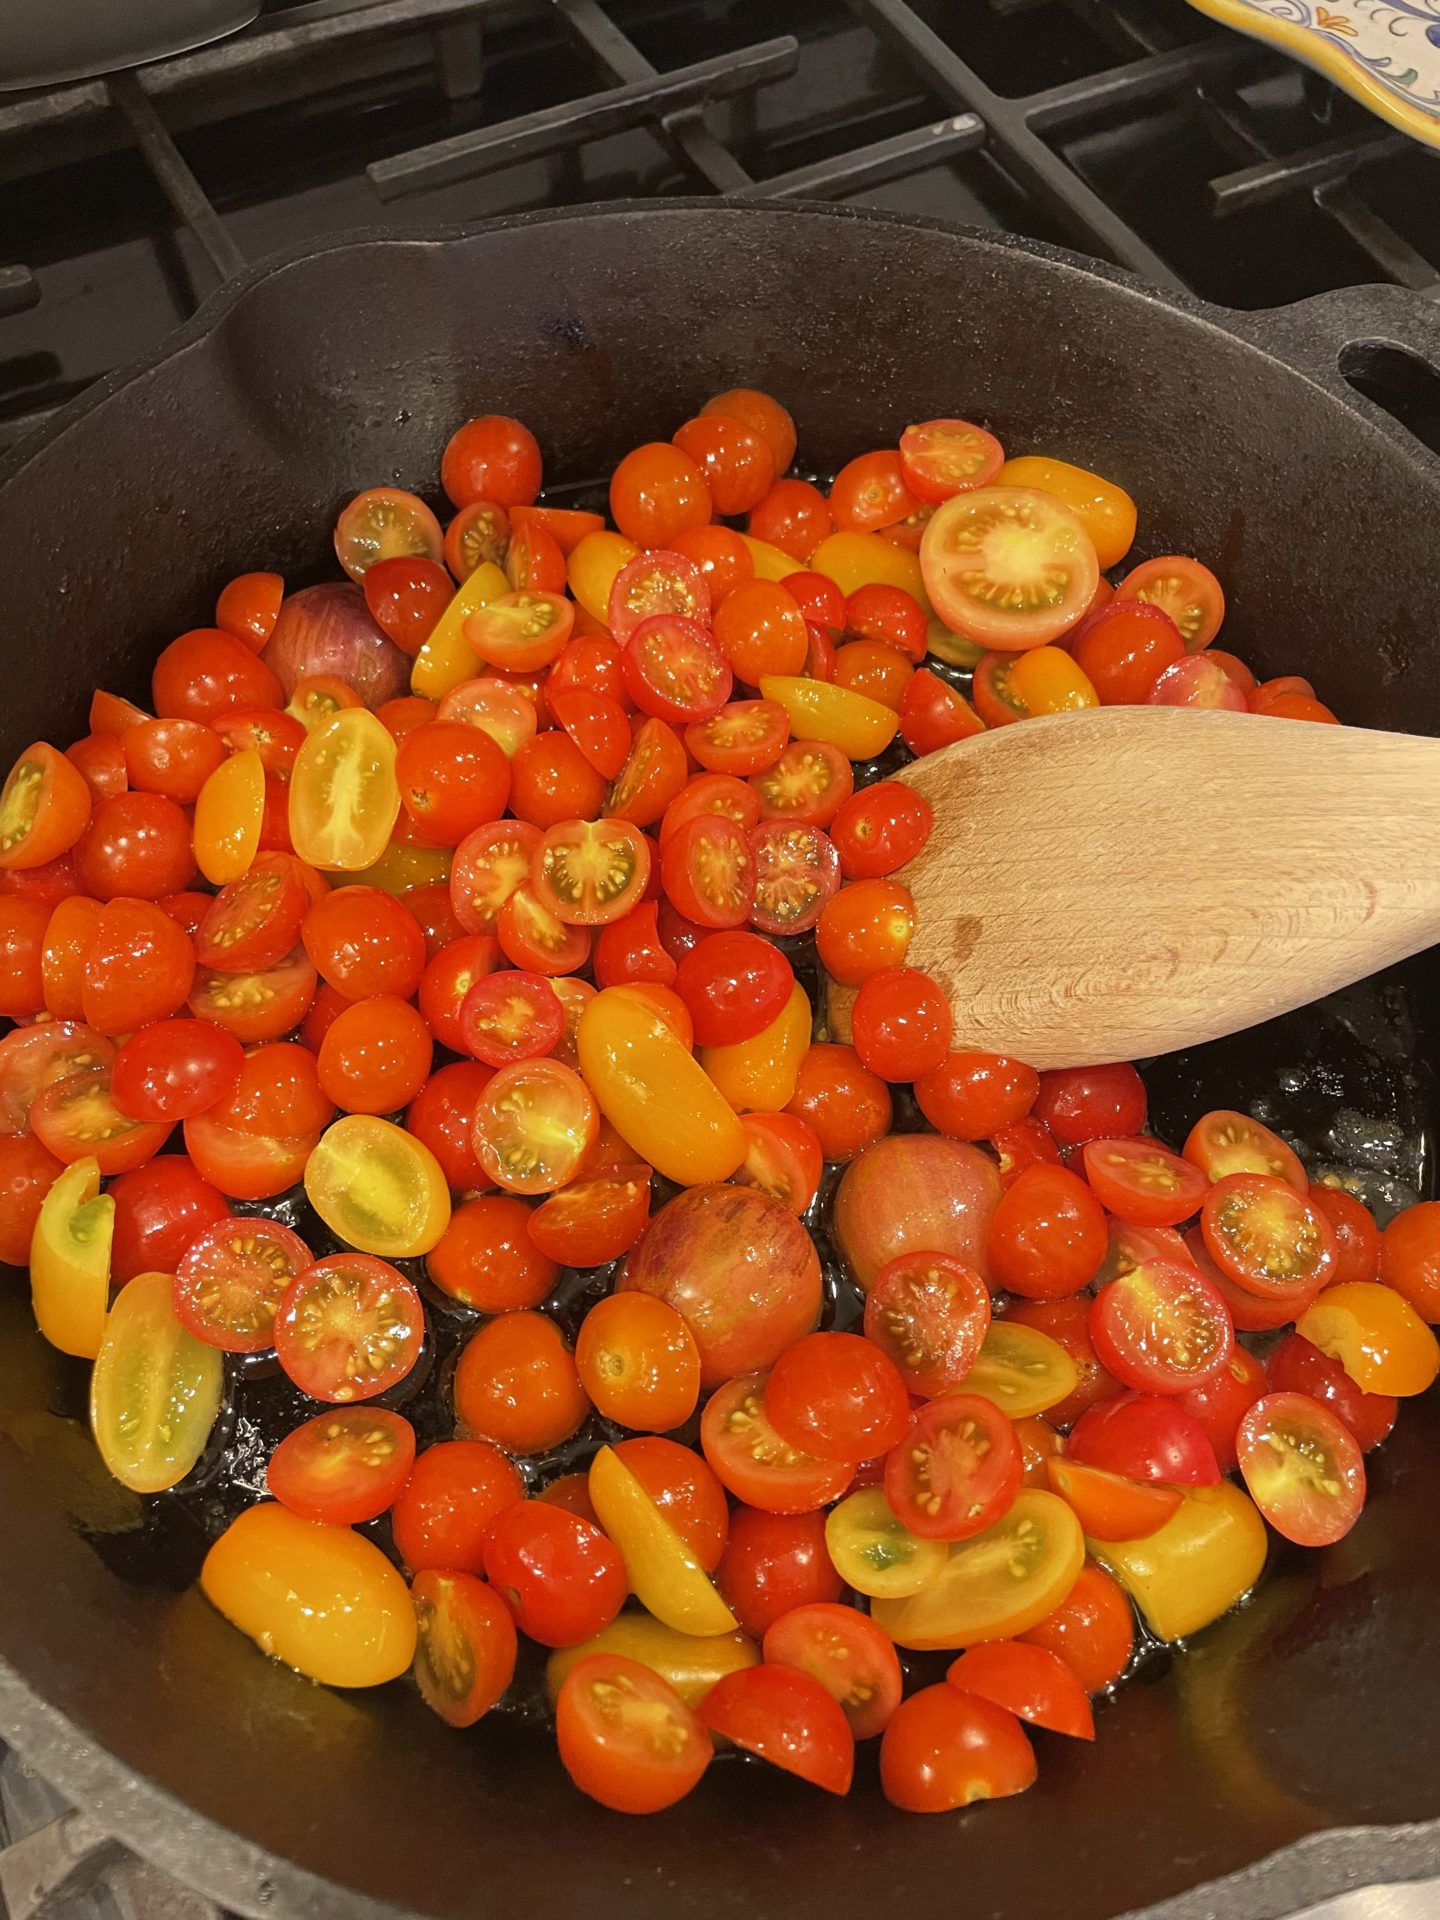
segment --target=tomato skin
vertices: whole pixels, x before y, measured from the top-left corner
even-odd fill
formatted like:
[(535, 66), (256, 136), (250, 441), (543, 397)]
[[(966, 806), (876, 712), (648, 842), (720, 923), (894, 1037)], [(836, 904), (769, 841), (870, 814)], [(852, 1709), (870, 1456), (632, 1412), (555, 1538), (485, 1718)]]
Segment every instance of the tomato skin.
[(1001, 1197), (990, 1226), (986, 1252), (992, 1277), (1008, 1290), (1033, 1299), (1054, 1299), (1076, 1292), (1094, 1276), (1105, 1253), (1107, 1238), (1103, 1211), (1088, 1187), (1067, 1169), (1040, 1164), (1027, 1167)]
[(1037, 1773), (1035, 1756), (1016, 1716), (989, 1701), (940, 1683), (923, 1689), (900, 1703), (884, 1731), (880, 1759), (882, 1791), (891, 1804), (913, 1813), (940, 1813), (983, 1799), (1008, 1797), (1032, 1785)]
[(775, 1765), (839, 1796), (848, 1793), (853, 1775), (854, 1739), (843, 1711), (832, 1694), (808, 1672), (764, 1663), (724, 1675), (699, 1705), (701, 1725)]
[(158, 717), (211, 722), (220, 714), (283, 706), (285, 698), (277, 675), (245, 642), (218, 628), (197, 628), (178, 637), (161, 652), (152, 674), (152, 699)]
[(31, 1134), (0, 1136), (0, 1264), (21, 1267), (29, 1264), (32, 1238), (45, 1195), (64, 1170), (62, 1162)]
[(83, 988), (88, 953), (103, 911), (101, 904), (77, 893), (57, 902), (46, 924), (40, 956), (41, 983), (45, 1010), (58, 1018), (77, 1021), (83, 1017)]
[(86, 955), (82, 991), (82, 1007), (87, 1025), (108, 1035), (127, 1032), (172, 1015), (188, 999), (195, 972), (195, 948), (179, 926), (154, 902), (113, 898), (105, 904), (95, 924)]
[(574, 1645), (593, 1637), (617, 1616), (628, 1592), (624, 1560), (601, 1528), (547, 1502), (524, 1500), (504, 1508), (491, 1523), (483, 1549), (486, 1579), (507, 1602), (522, 1633), (549, 1647)]
[(1017, 1637), (1020, 1642), (1050, 1649), (1072, 1669), (1091, 1695), (1112, 1686), (1128, 1667), (1134, 1643), (1134, 1618), (1129, 1601), (1116, 1579), (1092, 1561), (1086, 1562), (1066, 1599), (1046, 1618)]
[(433, 1153), (452, 1192), (471, 1193), (490, 1185), (473, 1144), (474, 1116), (479, 1099), (492, 1074), (477, 1061), (461, 1061), (442, 1067), (432, 1073), (412, 1100), (406, 1115), (406, 1128)]
[[(921, 757), (986, 730), (987, 719), (981, 717), (962, 694), (931, 671), (922, 667), (907, 683), (898, 709), (901, 736), (912, 752)], [(991, 715), (987, 723), (994, 726), (1015, 715)], [(976, 690), (977, 703), (986, 686), (977, 673)]]
[(909, 1394), (891, 1358), (868, 1340), (850, 1333), (826, 1332), (807, 1334), (777, 1354), (765, 1390), (765, 1414), (788, 1445), (822, 1458), (844, 1463), (885, 1453), (900, 1442), (910, 1423)]
[(1082, 1464), (1099, 1467), (1134, 1480), (1153, 1480), (1190, 1486), (1218, 1485), (1221, 1475), (1213, 1448), (1200, 1422), (1169, 1397), (1128, 1392), (1094, 1405), (1076, 1424), (1068, 1439), (1068, 1453)]
[(1127, 1063), (1107, 1066), (1052, 1070), (1042, 1074), (1033, 1113), (1062, 1146), (1078, 1146), (1096, 1138), (1137, 1136), (1143, 1129), (1148, 1105), (1143, 1082), (1133, 1066)]
[(218, 1189), (203, 1179), (185, 1155), (164, 1155), (120, 1176), (109, 1190), (115, 1204), (110, 1270), (112, 1284), (123, 1284), (141, 1272), (173, 1272), (188, 1249), (207, 1227), (228, 1215), (228, 1203)]
[(693, 1019), (696, 1044), (704, 1046), (726, 1045), (750, 1039), (764, 1031), (779, 1015), (791, 996), (795, 977), (789, 963), (772, 943), (753, 933), (731, 930), (708, 935), (679, 962), (674, 982)]
[(124, 792), (97, 804), (74, 850), (76, 872), (86, 893), (103, 901), (124, 895), (153, 900), (186, 888), (195, 870), (190, 823), (181, 806), (164, 795)]
[(1306, 1394), (1331, 1410), (1352, 1433), (1365, 1453), (1389, 1436), (1398, 1413), (1398, 1401), (1393, 1395), (1363, 1391), (1350, 1378), (1339, 1361), (1328, 1356), (1297, 1332), (1283, 1337), (1268, 1353), (1263, 1375), (1255, 1397), (1268, 1386), (1272, 1391)]
[[(556, 1700), (556, 1736), (562, 1763), (577, 1787), (603, 1805), (621, 1813), (656, 1813), (674, 1804), (697, 1784), (713, 1756), (713, 1747), (696, 1718), (676, 1692), (646, 1665), (618, 1654), (597, 1653), (583, 1659), (565, 1675)], [(636, 1724), (627, 1726), (627, 1708)]]
[(630, 451), (616, 466), (611, 476), (609, 494), (611, 518), (624, 537), (645, 548), (667, 548), (676, 536), (705, 524), (712, 518), (711, 494), (701, 467), (677, 447), (664, 442), (649, 442)]
[(819, 1316), (821, 1301), (820, 1263), (810, 1236), (789, 1211), (757, 1190), (714, 1184), (691, 1187), (659, 1210), (622, 1271), (618, 1288), (656, 1294), (684, 1317), (699, 1348), (704, 1390), (770, 1365), (785, 1347), (811, 1330)]
[(347, 885), (335, 889), (309, 907), (300, 930), (305, 950), (320, 976), (350, 999), (361, 1000), (380, 993), (407, 999), (418, 990), (426, 964), (424, 937), (416, 921), (397, 900), (377, 887)]
[(126, 790), (128, 782), (121, 736), (92, 732), (73, 743), (65, 750), (65, 756), (79, 771), (89, 791), (92, 804)]
[(979, 1148), (936, 1135), (891, 1135), (864, 1150), (847, 1169), (835, 1197), (834, 1230), (840, 1249), (862, 1289), (868, 1292), (885, 1264), (903, 1254), (947, 1253), (988, 1278), (985, 1262), (986, 1237), (999, 1195), (999, 1185), (992, 1161)]
[(633, 1431), (665, 1433), (685, 1423), (699, 1402), (700, 1356), (684, 1319), (667, 1304), (647, 1294), (621, 1293), (607, 1296), (590, 1309), (580, 1327), (576, 1343), (576, 1362), (580, 1381), (601, 1416)]
[(43, 866), (68, 851), (77, 841), (91, 816), (91, 793), (85, 778), (72, 761), (47, 743), (38, 742), (19, 757), (0, 791), (0, 870), (28, 870)]
[(1015, 1641), (982, 1643), (961, 1655), (947, 1670), (947, 1682), (962, 1693), (982, 1698), (1032, 1723), (1069, 1736), (1089, 1740), (1095, 1739), (1093, 1714), (1086, 1693), (1075, 1674), (1057, 1654), (1032, 1644)]
[(580, 1384), (574, 1358), (558, 1327), (542, 1314), (527, 1311), (504, 1314), (481, 1327), (463, 1347), (452, 1384), (457, 1420), (466, 1431), (519, 1454), (546, 1452), (578, 1430), (590, 1408)]
[[(1346, 1239), (1337, 1231), (1339, 1254), (1337, 1281), (1373, 1281), (1377, 1276), (1408, 1302), (1423, 1319), (1432, 1324), (1440, 1322), (1440, 1202), (1423, 1202), (1400, 1211), (1380, 1236), (1373, 1266), (1368, 1256), (1368, 1237), (1348, 1214)], [(1310, 1196), (1338, 1229), (1338, 1222), (1332, 1209), (1340, 1199), (1349, 1200), (1340, 1190), (1316, 1186)], [(1355, 1251), (1356, 1240), (1366, 1251)]]
[(1200, 1423), (1215, 1450), (1218, 1465), (1224, 1474), (1233, 1471), (1237, 1463), (1235, 1437), (1241, 1418), (1266, 1389), (1267, 1370), (1244, 1348), (1236, 1345), (1225, 1364), (1208, 1379), (1180, 1396), (1180, 1405)]
[(404, 1564), (413, 1574), (429, 1569), (480, 1574), (484, 1565), (483, 1544), (498, 1514), (525, 1498), (524, 1483), (512, 1462), (496, 1447), (478, 1440), (453, 1440), (431, 1445), (419, 1454), (390, 1514), (394, 1542)]
[(817, 1511), (794, 1514), (769, 1512), (742, 1504), (730, 1516), (729, 1541), (715, 1571), (716, 1582), (743, 1629), (758, 1639), (795, 1606), (837, 1602), (844, 1587), (830, 1560), (825, 1543), (824, 1516)]
[(338, 1525), (357, 1525), (373, 1520), (393, 1505), (410, 1474), (416, 1451), (414, 1428), (401, 1415), (378, 1408), (343, 1408), (313, 1417), (286, 1435), (272, 1453), (267, 1468), (267, 1488), (276, 1499), (303, 1518)]
[(52, 910), (44, 900), (25, 895), (0, 896), (0, 1016), (26, 1020), (44, 1009), (43, 945)]

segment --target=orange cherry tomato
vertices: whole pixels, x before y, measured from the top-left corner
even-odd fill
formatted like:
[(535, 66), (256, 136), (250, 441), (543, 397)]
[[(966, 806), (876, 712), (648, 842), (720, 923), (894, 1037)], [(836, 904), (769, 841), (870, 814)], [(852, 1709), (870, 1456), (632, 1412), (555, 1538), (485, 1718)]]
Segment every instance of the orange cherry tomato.
[(452, 1385), (457, 1419), (467, 1432), (516, 1454), (545, 1452), (569, 1437), (580, 1426), (590, 1408), (570, 1350), (555, 1322), (536, 1312), (505, 1313), (485, 1323), (462, 1349)]
[(608, 1295), (593, 1306), (581, 1324), (574, 1353), (581, 1383), (601, 1416), (634, 1431), (664, 1433), (682, 1425), (696, 1409), (700, 1387), (700, 1356), (693, 1336), (681, 1315), (659, 1298), (646, 1293), (626, 1292)]
[(653, 548), (668, 547), (673, 538), (712, 519), (712, 499), (702, 466), (677, 447), (665, 442), (649, 442), (629, 452), (617, 465), (610, 480), (610, 513), (621, 534), (641, 547)]
[(855, 457), (839, 470), (829, 490), (828, 504), (836, 529), (866, 532), (877, 531), (904, 519), (922, 504), (910, 488), (899, 450), (885, 449)]
[(738, 422), (758, 434), (770, 449), (776, 476), (785, 475), (794, 457), (798, 440), (793, 418), (785, 408), (771, 396), (757, 389), (737, 388), (724, 391), (708, 400), (701, 410), (702, 416), (718, 415)]
[(82, 773), (69, 758), (45, 742), (37, 742), (20, 755), (0, 791), (0, 870), (32, 869), (47, 864), (76, 844), (91, 818), (91, 792)]
[(673, 444), (700, 468), (709, 489), (714, 513), (727, 517), (748, 513), (766, 493), (776, 477), (775, 459), (766, 440), (754, 427), (717, 413), (705, 413), (685, 423), (673, 436)]

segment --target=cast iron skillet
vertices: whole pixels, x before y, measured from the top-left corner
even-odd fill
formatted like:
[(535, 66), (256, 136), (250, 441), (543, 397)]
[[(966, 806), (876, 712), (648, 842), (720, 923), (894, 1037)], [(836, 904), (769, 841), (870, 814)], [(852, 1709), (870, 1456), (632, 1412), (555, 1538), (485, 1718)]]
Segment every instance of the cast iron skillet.
[[(466, 414), (503, 408), (535, 427), (561, 481), (597, 476), (635, 441), (668, 433), (714, 390), (741, 381), (772, 389), (796, 412), (804, 455), (830, 469), (916, 418), (963, 411), (989, 423), (1013, 449), (1039, 448), (1096, 466), (1129, 487), (1143, 507), (1138, 554), (1195, 550), (1217, 565), (1232, 603), (1227, 642), (1266, 673), (1302, 669), (1349, 720), (1440, 732), (1440, 654), (1431, 637), (1440, 464), (1346, 384), (1339, 370), (1374, 373), (1403, 343), (1440, 365), (1440, 319), (1396, 290), (1354, 290), (1251, 317), (1158, 296), (1116, 272), (1043, 249), (867, 214), (677, 202), (530, 217), (436, 238), (359, 238), (278, 260), (233, 285), (148, 363), (88, 395), (0, 472), (6, 758), (34, 736), (73, 737), (97, 682), (140, 693), (159, 644), (209, 615), (218, 582), (250, 565), (314, 572), (338, 503), (382, 480), (430, 490), (444, 436)], [(544, 1731), (508, 1721), (456, 1737), (403, 1685), (349, 1697), (314, 1687), (265, 1660), (191, 1592), (137, 1580), (85, 1440), (55, 1417), (79, 1410), (74, 1381), (31, 1331), (20, 1276), (0, 1277), (0, 1730), (114, 1833), (229, 1906), (251, 1915), (563, 1916), (623, 1911), (629, 1920), (956, 1913), (1093, 1920), (1183, 1895), (1166, 1911), (1259, 1919), (1357, 1882), (1440, 1873), (1440, 1423), (1433, 1403), (1410, 1408), (1373, 1468), (1374, 1498), (1352, 1537), (1324, 1555), (1282, 1557), (1257, 1598), (1174, 1661), (1162, 1659), (1103, 1712), (1093, 1750), (1044, 1736), (1040, 1784), (1022, 1799), (930, 1821), (892, 1813), (873, 1790), (873, 1758), (847, 1803), (736, 1762), (663, 1818), (628, 1822), (581, 1800), (563, 1780)], [(1208, 1105), (1258, 1103), (1323, 1156), (1332, 1115), (1347, 1106), (1369, 1117), (1370, 1152), (1418, 1180), (1431, 1109), (1433, 978), (1424, 959), (1320, 1009), (1155, 1069), (1155, 1119), (1173, 1139)], [(1221, 857), (1232, 796), (1218, 790), (1207, 819), (1174, 822), (1177, 864)]]

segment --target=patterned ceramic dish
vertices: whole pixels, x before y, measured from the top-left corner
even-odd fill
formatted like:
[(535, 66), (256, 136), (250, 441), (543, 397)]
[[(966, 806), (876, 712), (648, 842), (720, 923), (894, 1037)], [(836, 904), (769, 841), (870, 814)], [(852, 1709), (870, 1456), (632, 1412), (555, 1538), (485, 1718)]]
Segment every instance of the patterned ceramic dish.
[(1189, 0), (1200, 11), (1252, 37), (1269, 42), (1314, 67), (1397, 128), (1434, 147), (1440, 148), (1440, 0), (1335, 0), (1333, 7), (1308, 0)]

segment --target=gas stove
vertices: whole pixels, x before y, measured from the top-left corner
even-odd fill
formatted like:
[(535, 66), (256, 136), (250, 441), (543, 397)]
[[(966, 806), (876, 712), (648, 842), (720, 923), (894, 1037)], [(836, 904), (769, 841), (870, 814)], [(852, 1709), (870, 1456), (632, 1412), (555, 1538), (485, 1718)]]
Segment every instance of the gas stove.
[[(1440, 205), (1433, 156), (1285, 57), (1224, 32), (1176, 0), (565, 0), (268, 0), (251, 27), (213, 45), (129, 72), (0, 98), (0, 447), (22, 439), (72, 396), (148, 350), (249, 261), (344, 230), (460, 224), (549, 205), (684, 193), (826, 199), (1001, 230), (1064, 244), (1232, 307), (1267, 307), (1347, 284), (1389, 280), (1434, 297), (1440, 289)], [(219, 1920), (215, 1906), (126, 1853), (11, 1754), (0, 1760), (0, 1912), (13, 1920)], [(1353, 1891), (1312, 1910), (1306, 1920), (1423, 1920), (1440, 1912), (1440, 1883)], [(1420, 379), (1377, 398), (1440, 449), (1440, 403)], [(1177, 1917), (1203, 1914), (1203, 1893), (1176, 1902)]]

